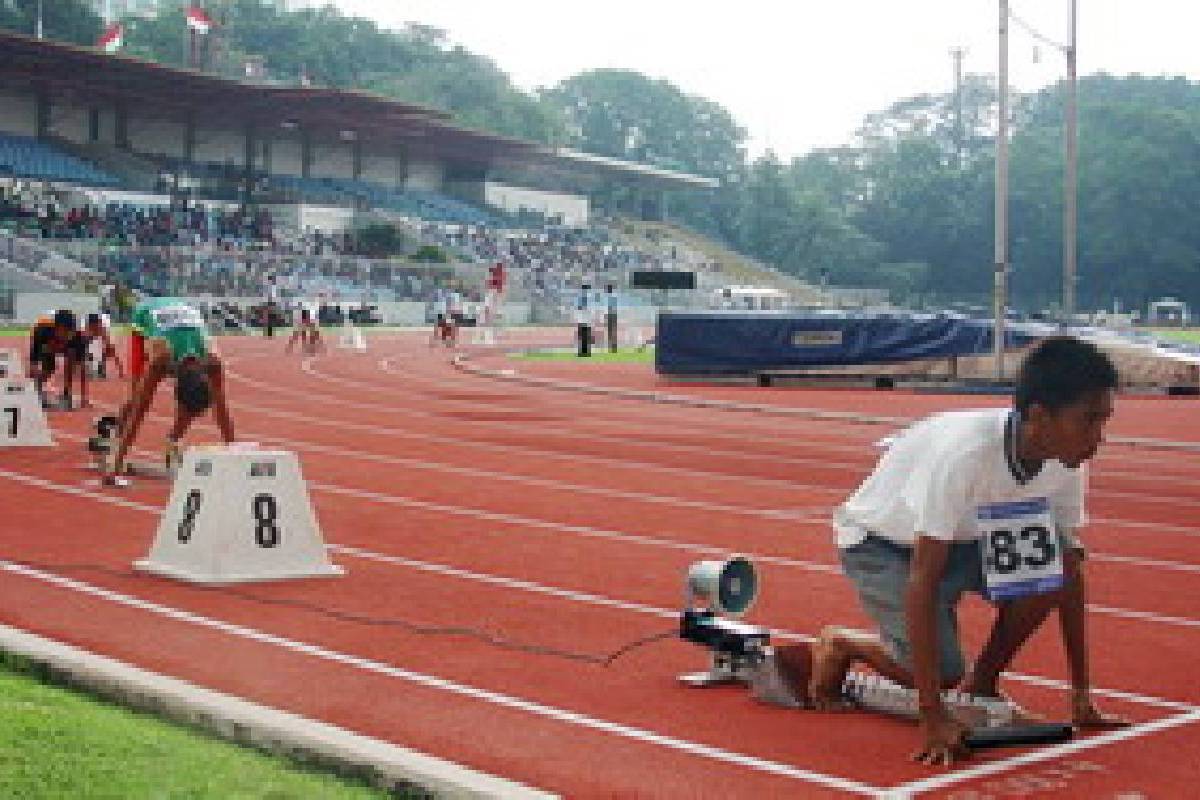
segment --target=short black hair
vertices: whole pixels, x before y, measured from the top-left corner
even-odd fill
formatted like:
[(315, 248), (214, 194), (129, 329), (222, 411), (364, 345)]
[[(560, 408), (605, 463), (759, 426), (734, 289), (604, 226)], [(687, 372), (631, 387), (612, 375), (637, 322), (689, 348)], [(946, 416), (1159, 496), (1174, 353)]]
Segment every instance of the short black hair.
[(1093, 344), (1071, 336), (1055, 336), (1043, 340), (1027, 356), (1020, 370), (1015, 388), (1014, 403), (1017, 410), (1023, 412), (1035, 404), (1053, 411), (1078, 403), (1087, 393), (1118, 388), (1119, 380), (1118, 372), (1108, 355)]
[(90, 326), (95, 325), (102, 324), (102, 319), (100, 313), (88, 313), (86, 320), (86, 324)]
[(78, 329), (77, 318), (73, 311), (66, 309), (60, 309), (54, 313), (53, 324), (57, 327), (64, 327), (73, 331)]
[(180, 407), (192, 414), (199, 414), (208, 409), (212, 401), (212, 391), (207, 372), (200, 363), (194, 360), (186, 360), (178, 366), (176, 377), (176, 398)]

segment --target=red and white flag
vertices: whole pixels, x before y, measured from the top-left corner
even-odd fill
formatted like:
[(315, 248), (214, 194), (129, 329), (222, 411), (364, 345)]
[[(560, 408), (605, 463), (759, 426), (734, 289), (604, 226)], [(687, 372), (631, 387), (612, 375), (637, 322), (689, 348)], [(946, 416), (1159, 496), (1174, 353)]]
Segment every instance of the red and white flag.
[(185, 16), (187, 26), (192, 30), (201, 35), (206, 34), (210, 31), (214, 24), (211, 18), (204, 9), (194, 6), (189, 6)]
[(108, 26), (97, 41), (96, 46), (108, 53), (113, 53), (120, 49), (123, 45), (124, 30), (123, 25), (119, 22), (114, 22)]

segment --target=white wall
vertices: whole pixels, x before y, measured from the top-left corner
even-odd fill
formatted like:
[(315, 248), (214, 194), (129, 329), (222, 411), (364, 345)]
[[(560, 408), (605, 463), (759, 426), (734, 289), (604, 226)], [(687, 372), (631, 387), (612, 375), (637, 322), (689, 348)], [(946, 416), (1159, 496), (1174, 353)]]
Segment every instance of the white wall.
[(393, 156), (363, 153), (361, 165), (361, 180), (370, 182), (391, 188), (397, 188), (401, 186), (399, 171), (400, 165), (399, 160)]
[(405, 185), (406, 189), (433, 191), (441, 191), (443, 182), (444, 170), (443, 166), (440, 162), (427, 160), (413, 160), (409, 162)]
[(314, 144), (312, 150), (313, 158), (310, 170), (310, 177), (327, 177), (349, 179), (353, 177), (353, 157), (350, 143), (332, 144)]
[(35, 100), (32, 94), (18, 93), (13, 90), (3, 89), (0, 93), (0, 132), (29, 136), (36, 136), (36, 123)]
[(84, 143), (88, 142), (89, 126), (89, 117), (87, 108), (72, 106), (65, 106), (53, 105), (51, 112), (51, 133), (76, 143)]
[(271, 173), (276, 174), (298, 176), (302, 175), (301, 145), (298, 140), (287, 138), (277, 138), (271, 142)]
[(131, 117), (128, 121), (127, 131), (131, 147), (134, 151), (180, 158), (184, 157), (184, 148), (185, 126), (181, 123)]
[(32, 324), (41, 315), (48, 311), (66, 308), (75, 312), (77, 316), (98, 312), (100, 308), (99, 296), (65, 293), (15, 293), (14, 298), (14, 319), (17, 323)]
[(537, 190), (491, 182), (486, 182), (484, 186), (484, 203), (513, 213), (524, 209), (540, 212), (548, 216), (562, 215), (564, 225), (583, 226), (587, 224), (589, 211), (588, 199), (583, 196)]
[(244, 134), (240, 132), (224, 131), (197, 128), (194, 155), (193, 161), (223, 163), (231, 162), (236, 165), (244, 165), (245, 147), (245, 141)]
[(337, 207), (302, 205), (298, 207), (298, 227), (302, 232), (310, 228), (328, 234), (343, 233), (350, 229), (355, 213), (353, 209)]

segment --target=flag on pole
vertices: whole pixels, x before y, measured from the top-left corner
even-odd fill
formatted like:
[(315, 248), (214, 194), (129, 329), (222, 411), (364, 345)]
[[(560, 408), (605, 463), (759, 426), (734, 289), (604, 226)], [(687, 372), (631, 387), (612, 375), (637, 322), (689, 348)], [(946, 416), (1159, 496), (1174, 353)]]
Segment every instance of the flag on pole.
[(124, 30), (123, 25), (119, 22), (114, 22), (108, 26), (97, 41), (96, 46), (107, 53), (113, 53), (120, 49), (123, 45)]
[(214, 24), (211, 18), (204, 9), (194, 6), (189, 6), (185, 16), (187, 25), (190, 29), (198, 34), (204, 35), (210, 31)]

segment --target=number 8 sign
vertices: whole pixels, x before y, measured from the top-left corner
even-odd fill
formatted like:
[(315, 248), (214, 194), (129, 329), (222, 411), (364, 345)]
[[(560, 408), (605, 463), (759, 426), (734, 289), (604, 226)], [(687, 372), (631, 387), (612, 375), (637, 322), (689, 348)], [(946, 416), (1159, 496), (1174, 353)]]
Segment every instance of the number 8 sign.
[(342, 570), (329, 562), (325, 544), (295, 454), (287, 451), (248, 449), (235, 447), (190, 448), (184, 455), (149, 555), (135, 563), (135, 568), (193, 583), (215, 584), (342, 575)]

